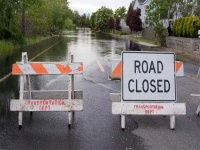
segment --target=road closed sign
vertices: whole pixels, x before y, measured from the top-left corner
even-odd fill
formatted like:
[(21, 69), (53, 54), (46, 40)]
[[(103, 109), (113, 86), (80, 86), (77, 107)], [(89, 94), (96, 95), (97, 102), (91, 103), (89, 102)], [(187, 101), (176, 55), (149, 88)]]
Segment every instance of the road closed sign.
[(123, 52), (122, 55), (122, 100), (125, 101), (153, 101), (151, 102), (158, 101), (176, 101), (176, 92), (175, 69), (175, 54), (173, 53), (155, 52)]

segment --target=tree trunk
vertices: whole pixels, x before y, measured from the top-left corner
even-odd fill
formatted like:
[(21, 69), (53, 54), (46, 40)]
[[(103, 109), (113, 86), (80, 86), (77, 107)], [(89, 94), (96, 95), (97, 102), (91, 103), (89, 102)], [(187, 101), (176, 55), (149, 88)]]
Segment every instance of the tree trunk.
[(22, 35), (25, 36), (26, 25), (25, 20), (25, 3), (23, 0), (22, 12), (22, 16), (21, 29)]

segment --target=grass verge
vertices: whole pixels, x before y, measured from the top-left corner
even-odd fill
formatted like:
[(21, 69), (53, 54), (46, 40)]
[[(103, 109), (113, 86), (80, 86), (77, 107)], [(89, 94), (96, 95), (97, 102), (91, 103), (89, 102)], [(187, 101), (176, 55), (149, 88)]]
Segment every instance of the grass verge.
[[(3, 55), (5, 55), (11, 52), (16, 48), (18, 48), (22, 45), (14, 44), (12, 41), (0, 40), (0, 53), (1, 57)], [(25, 44), (23, 46), (34, 44), (41, 41), (46, 39), (50, 37), (38, 36), (37, 37), (27, 38), (25, 40)]]
[(14, 46), (13, 42), (10, 41), (0, 40), (0, 54), (10, 51), (12, 48), (13, 50), (15, 46)]
[(40, 36), (36, 36), (38, 37), (27, 38), (25, 39), (26, 43), (26, 45), (30, 45), (41, 41), (46, 39), (49, 37)]
[(133, 37), (129, 38), (131, 41), (136, 42), (143, 42), (151, 44), (158, 45), (160, 46), (160, 42), (152, 40), (145, 39), (141, 37)]

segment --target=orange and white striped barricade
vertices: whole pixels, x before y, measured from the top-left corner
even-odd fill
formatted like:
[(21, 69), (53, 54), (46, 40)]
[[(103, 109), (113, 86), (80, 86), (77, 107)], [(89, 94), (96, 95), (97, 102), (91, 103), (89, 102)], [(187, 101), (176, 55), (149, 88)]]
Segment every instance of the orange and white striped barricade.
[[(109, 77), (111, 80), (120, 80), (122, 76), (122, 63), (121, 59), (112, 59), (111, 62), (111, 73)], [(176, 69), (175, 72), (177, 77), (183, 77), (184, 75), (184, 65), (182, 61), (175, 61), (175, 65)]]
[[(118, 69), (124, 71), (121, 72), (122, 76), (121, 85), (121, 93), (110, 93), (110, 98), (112, 102), (112, 114), (117, 115), (121, 115), (121, 128), (125, 130), (125, 115), (166, 115), (170, 116), (170, 128), (173, 129), (175, 128), (175, 115), (186, 115), (186, 103), (176, 103), (176, 97), (177, 99), (176, 90), (176, 76), (183, 76), (183, 63), (179, 62), (175, 62), (175, 53), (151, 52), (142, 52), (122, 52), (122, 60), (124, 61), (119, 60), (114, 66), (118, 66)], [(120, 74), (118, 71), (118, 75)], [(112, 75), (112, 77), (116, 75)]]
[(122, 75), (122, 61), (119, 59), (112, 59), (111, 62), (111, 73), (109, 77), (111, 80), (120, 80)]
[(175, 68), (175, 72), (177, 77), (183, 77), (184, 75), (184, 65), (182, 61), (175, 61), (175, 66), (176, 64)]
[[(83, 91), (74, 91), (74, 81), (73, 74), (83, 74), (83, 63), (79, 62), (73, 62), (73, 55), (69, 54), (69, 62), (28, 62), (28, 57), (26, 52), (22, 53), (22, 58), (21, 62), (18, 62), (12, 65), (12, 75), (20, 75), (20, 84), (19, 99), (11, 99), (10, 104), (10, 111), (18, 111), (19, 115), (18, 120), (19, 128), (20, 130), (22, 126), (23, 112), (25, 111), (29, 112), (40, 111), (64, 111), (68, 112), (68, 125), (71, 126), (72, 118), (72, 112), (77, 111), (83, 111)], [(68, 75), (69, 77), (68, 91), (66, 90), (32, 90), (31, 88), (30, 75)], [(28, 90), (25, 90), (25, 83), (27, 83)]]

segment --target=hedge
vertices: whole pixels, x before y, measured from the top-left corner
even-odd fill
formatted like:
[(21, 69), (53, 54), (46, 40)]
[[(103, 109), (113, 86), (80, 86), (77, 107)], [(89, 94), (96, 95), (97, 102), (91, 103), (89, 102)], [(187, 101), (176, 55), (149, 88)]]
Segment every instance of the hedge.
[(194, 38), (198, 38), (198, 31), (200, 28), (200, 20), (198, 16), (188, 16), (186, 17), (182, 17), (175, 20), (172, 27), (172, 31), (174, 36), (183, 37)]

